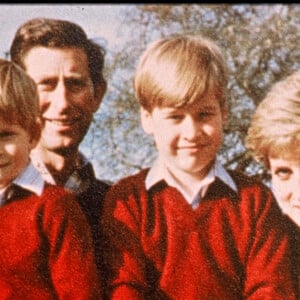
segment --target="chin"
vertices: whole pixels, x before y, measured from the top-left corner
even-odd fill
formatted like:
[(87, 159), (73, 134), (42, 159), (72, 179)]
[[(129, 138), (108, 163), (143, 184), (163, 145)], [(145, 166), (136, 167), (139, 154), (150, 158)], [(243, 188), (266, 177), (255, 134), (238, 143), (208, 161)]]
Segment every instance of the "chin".
[(77, 140), (75, 141), (71, 139), (65, 139), (53, 140), (50, 139), (46, 141), (48, 142), (41, 142), (39, 146), (42, 148), (47, 149), (50, 151), (56, 152), (67, 151), (72, 149), (76, 149), (78, 148), (80, 143)]

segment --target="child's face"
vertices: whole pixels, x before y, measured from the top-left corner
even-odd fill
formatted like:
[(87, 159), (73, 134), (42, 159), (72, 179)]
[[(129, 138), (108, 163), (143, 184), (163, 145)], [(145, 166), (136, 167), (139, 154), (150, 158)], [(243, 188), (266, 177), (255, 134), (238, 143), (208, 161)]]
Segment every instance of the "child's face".
[(278, 202), (284, 213), (288, 215), (300, 226), (300, 159), (274, 158), (270, 157), (269, 159), (271, 175), (272, 185), (276, 198)]
[(214, 99), (206, 100), (185, 108), (160, 107), (155, 107), (151, 113), (141, 109), (141, 117), (143, 127), (146, 133), (153, 135), (158, 151), (159, 157), (172, 172), (177, 173), (184, 172), (198, 178), (203, 178), (214, 160), (222, 142), (222, 132), (223, 122), (227, 112), (222, 112), (219, 103)]
[(25, 168), (28, 162), (30, 150), (36, 145), (36, 141), (32, 140), (27, 132), (22, 127), (18, 125), (14, 125), (7, 123), (0, 119), (0, 188), (3, 188), (9, 184), (12, 180), (18, 176), (21, 171)]

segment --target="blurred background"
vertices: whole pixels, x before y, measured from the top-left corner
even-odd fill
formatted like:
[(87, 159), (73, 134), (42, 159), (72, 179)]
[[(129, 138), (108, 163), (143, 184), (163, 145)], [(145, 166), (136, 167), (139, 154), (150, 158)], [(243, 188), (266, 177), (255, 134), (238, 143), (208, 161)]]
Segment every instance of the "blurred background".
[(174, 5), (160, 4), (139, 4), (43, 5), (0, 4), (0, 23), (1, 29), (0, 56), (7, 59), (11, 41), (16, 30), (24, 22), (33, 17), (51, 17), (70, 20), (80, 24), (91, 39), (102, 45), (106, 50), (105, 76), (108, 82), (108, 90), (98, 111), (95, 115), (93, 123), (81, 147), (82, 152), (93, 162), (97, 177), (115, 182), (122, 177), (135, 173), (142, 168), (150, 166), (155, 158), (156, 154), (152, 139), (144, 134), (140, 126), (139, 109), (133, 92), (132, 81), (135, 67), (141, 53), (149, 43), (158, 38), (181, 33), (195, 34), (200, 33), (213, 39), (223, 50), (230, 72), (230, 81), (228, 85), (228, 94), (230, 113), (228, 124), (224, 132), (224, 142), (219, 154), (220, 161), (230, 169), (237, 169), (250, 175), (260, 177), (268, 184), (268, 176), (260, 164), (254, 161), (244, 147), (244, 140), (253, 112), (272, 84), (300, 68), (300, 6), (296, 4), (260, 4), (256, 5), (246, 4), (178, 4)]

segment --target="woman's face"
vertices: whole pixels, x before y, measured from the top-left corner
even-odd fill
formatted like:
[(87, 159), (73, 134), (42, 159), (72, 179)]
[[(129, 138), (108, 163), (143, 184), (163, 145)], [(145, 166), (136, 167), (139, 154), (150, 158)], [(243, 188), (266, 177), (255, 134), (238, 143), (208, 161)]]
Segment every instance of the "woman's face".
[(300, 226), (300, 158), (283, 158), (278, 156), (276, 157), (269, 157), (269, 161), (271, 174), (272, 185), (274, 193), (279, 204), (284, 213), (288, 215), (294, 222)]

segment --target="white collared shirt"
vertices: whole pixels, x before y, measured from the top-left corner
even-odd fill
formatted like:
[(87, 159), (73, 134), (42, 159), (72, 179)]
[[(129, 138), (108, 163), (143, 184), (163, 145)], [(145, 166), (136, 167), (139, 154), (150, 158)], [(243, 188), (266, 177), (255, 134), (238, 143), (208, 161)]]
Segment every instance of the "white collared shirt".
[[(27, 166), (11, 183), (13, 183), (22, 187), (40, 196), (42, 194), (45, 184), (45, 182), (37, 170), (33, 165), (31, 161)], [(3, 202), (3, 198), (6, 188), (0, 191), (0, 206), (2, 206)]]
[[(73, 172), (69, 177), (64, 185), (64, 188), (70, 191), (77, 195), (89, 189), (94, 183), (96, 179), (92, 165), (86, 157), (80, 152), (78, 154), (78, 158), (75, 165), (76, 165)], [(40, 173), (44, 180), (50, 184), (57, 185), (53, 177), (39, 156), (35, 151), (31, 151), (31, 159), (34, 166)]]
[(165, 166), (157, 160), (154, 164), (150, 169), (146, 177), (145, 185), (147, 190), (148, 190), (157, 183), (162, 180), (166, 181), (167, 184), (174, 187), (179, 190), (189, 204), (194, 208), (196, 208), (200, 200), (205, 196), (207, 191), (210, 184), (214, 182), (217, 176), (221, 180), (233, 190), (237, 193), (237, 187), (235, 183), (232, 178), (222, 165), (216, 160), (215, 162), (205, 177), (201, 180), (199, 180), (199, 184), (193, 194), (197, 197), (192, 197), (188, 195), (186, 191), (178, 183), (172, 176)]

